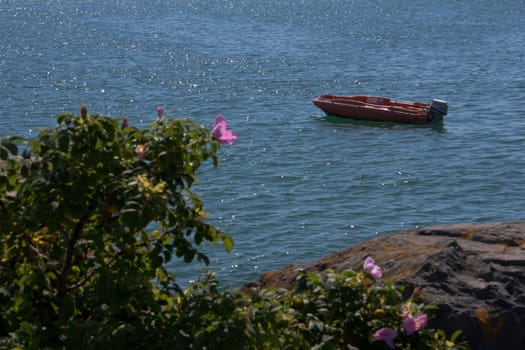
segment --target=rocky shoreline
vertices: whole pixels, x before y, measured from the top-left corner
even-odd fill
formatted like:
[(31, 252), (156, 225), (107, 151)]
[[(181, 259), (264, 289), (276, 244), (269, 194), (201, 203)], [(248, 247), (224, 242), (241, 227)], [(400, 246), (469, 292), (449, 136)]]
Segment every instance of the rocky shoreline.
[(371, 254), (382, 269), (384, 278), (406, 286), (409, 294), (414, 287), (422, 287), (427, 302), (438, 306), (438, 311), (429, 326), (444, 329), (448, 334), (460, 328), (474, 350), (509, 349), (525, 349), (525, 221), (516, 221), (487, 224), (464, 224), (430, 227), (419, 230), (394, 233), (368, 240), (310, 263), (289, 265), (282, 269), (266, 273), (255, 282), (246, 284), (246, 287), (277, 288), (291, 289), (300, 271), (323, 272), (329, 269), (339, 272), (349, 269), (360, 270), (364, 259)]

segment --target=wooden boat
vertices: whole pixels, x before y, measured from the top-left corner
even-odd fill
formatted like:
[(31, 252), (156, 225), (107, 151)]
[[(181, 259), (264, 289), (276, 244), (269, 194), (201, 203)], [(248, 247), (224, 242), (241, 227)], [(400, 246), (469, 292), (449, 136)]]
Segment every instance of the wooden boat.
[(448, 106), (446, 102), (441, 100), (434, 100), (430, 103), (397, 101), (389, 98), (377, 96), (347, 96), (323, 95), (316, 98), (312, 101), (314, 105), (323, 110), (326, 114), (341, 117), (365, 120), (402, 123), (414, 123), (419, 124), (432, 122), (442, 120), (444, 115), (448, 113)]

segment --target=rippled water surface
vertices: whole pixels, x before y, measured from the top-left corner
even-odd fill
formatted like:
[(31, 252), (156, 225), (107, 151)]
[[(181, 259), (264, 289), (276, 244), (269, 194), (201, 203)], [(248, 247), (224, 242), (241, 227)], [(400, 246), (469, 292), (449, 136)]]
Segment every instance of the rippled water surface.
[[(146, 126), (155, 119), (158, 104), (174, 111), (172, 116), (189, 117), (209, 126), (216, 114), (222, 113), (239, 137), (237, 145), (222, 148), (220, 168), (204, 167), (197, 191), (203, 195), (210, 220), (235, 238), (236, 248), (228, 255), (221, 246), (205, 248), (222, 282), (235, 285), (256, 279), (261, 273), (292, 263), (312, 260), (373, 236), (431, 225), (525, 219), (525, 77), (523, 73), (525, 46), (525, 7), (523, 1), (428, 1), (207, 0), (165, 1), (39, 0), (0, 0), (0, 134), (35, 135), (38, 127), (53, 127), (56, 113), (77, 110), (80, 103), (86, 103), (91, 111), (113, 116), (128, 116), (132, 124)], [(449, 114), (441, 126), (412, 126), (342, 121), (326, 117), (311, 104), (311, 99), (323, 93), (383, 95), (398, 99), (428, 101), (436, 97), (449, 102)], [(176, 262), (171, 265), (182, 283), (196, 279), (201, 268)]]

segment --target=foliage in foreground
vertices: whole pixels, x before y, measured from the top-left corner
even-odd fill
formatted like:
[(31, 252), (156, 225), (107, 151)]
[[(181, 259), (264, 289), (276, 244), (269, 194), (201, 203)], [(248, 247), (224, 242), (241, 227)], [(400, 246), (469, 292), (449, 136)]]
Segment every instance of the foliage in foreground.
[[(38, 349), (43, 348), (88, 349), (110, 348), (157, 349), (244, 349), (309, 348), (326, 349), (347, 348), (350, 344), (358, 348), (387, 347), (389, 343), (379, 339), (375, 332), (384, 328), (397, 333), (391, 344), (404, 349), (444, 349), (456, 347), (453, 339), (447, 340), (443, 333), (418, 326), (411, 335), (406, 334), (406, 309), (415, 316), (425, 311), (415, 300), (403, 301), (399, 287), (376, 282), (372, 264), (372, 274), (350, 272), (325, 276), (303, 275), (294, 291), (252, 290), (248, 296), (235, 289), (221, 289), (212, 275), (182, 291), (177, 285), (174, 274), (166, 270), (165, 265), (176, 257), (188, 262), (195, 259), (208, 262), (208, 257), (198, 250), (201, 243), (222, 241), (228, 250), (232, 249), (232, 239), (206, 222), (202, 202), (191, 188), (197, 180), (195, 174), (202, 162), (211, 159), (217, 165), (218, 141), (232, 142), (236, 136), (226, 131), (226, 124), (220, 120), (214, 128), (222, 131), (214, 138), (209, 130), (188, 120), (170, 120), (160, 117), (149, 129), (141, 130), (103, 116), (90, 116), (84, 108), (81, 115), (64, 114), (58, 117), (58, 127), (42, 131), (34, 141), (16, 137), (2, 138), (0, 149), (0, 348)], [(28, 147), (19, 154), (20, 145)]]
[(84, 106), (80, 116), (65, 114), (58, 116), (56, 128), (42, 130), (36, 139), (27, 140), (17, 137), (4, 137), (0, 144), (0, 335), (3, 340), (10, 338), (35, 348), (65, 344), (70, 348), (81, 348), (97, 343), (127, 344), (155, 342), (166, 318), (161, 302), (180, 291), (173, 274), (165, 269), (166, 264), (176, 257), (188, 262), (196, 259), (208, 263), (208, 257), (198, 250), (203, 242), (223, 241), (228, 250), (232, 250), (233, 240), (208, 223), (201, 199), (191, 188), (197, 181), (195, 174), (203, 162), (210, 159), (217, 165), (219, 144), (209, 130), (189, 120), (173, 120), (160, 117), (147, 129), (141, 130), (127, 125), (127, 119), (120, 128), (117, 120), (98, 115), (89, 115)]
[(403, 313), (408, 311), (414, 315), (432, 311), (432, 307), (420, 303), (421, 294), (417, 293), (407, 300), (402, 297), (402, 288), (389, 283), (377, 282), (367, 273), (347, 271), (342, 273), (329, 272), (326, 276), (315, 274), (302, 274), (297, 281), (295, 290), (277, 290), (253, 289), (248, 295), (234, 289), (221, 289), (213, 276), (209, 275), (199, 283), (190, 287), (173, 303), (178, 315), (173, 324), (177, 344), (188, 349), (369, 349), (388, 349), (388, 344), (374, 338), (374, 331), (387, 326), (398, 333), (393, 343), (396, 349), (468, 349), (466, 343), (459, 341), (460, 331), (448, 339), (443, 331), (422, 328), (408, 335)]

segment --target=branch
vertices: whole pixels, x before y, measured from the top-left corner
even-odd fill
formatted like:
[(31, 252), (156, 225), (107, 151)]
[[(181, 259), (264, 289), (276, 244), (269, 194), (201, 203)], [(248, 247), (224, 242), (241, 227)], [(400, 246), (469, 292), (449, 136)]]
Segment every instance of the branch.
[[(101, 267), (97, 268), (93, 268), (84, 278), (68, 288), (69, 290), (73, 290), (87, 283), (95, 274)], [(102, 267), (106, 269), (110, 267), (110, 265), (123, 253), (123, 249), (109, 259), (107, 263), (102, 266)]]
[(5, 217), (7, 216), (7, 209), (5, 205), (3, 200), (0, 200), (0, 208), (3, 214), (2, 216)]
[(65, 296), (66, 292), (66, 288), (67, 278), (72, 266), (72, 261), (73, 259), (75, 246), (80, 236), (88, 218), (88, 215), (85, 215), (78, 221), (76, 225), (72, 236), (68, 243), (66, 252), (66, 256), (60, 273), (58, 284), (58, 296), (61, 297)]

